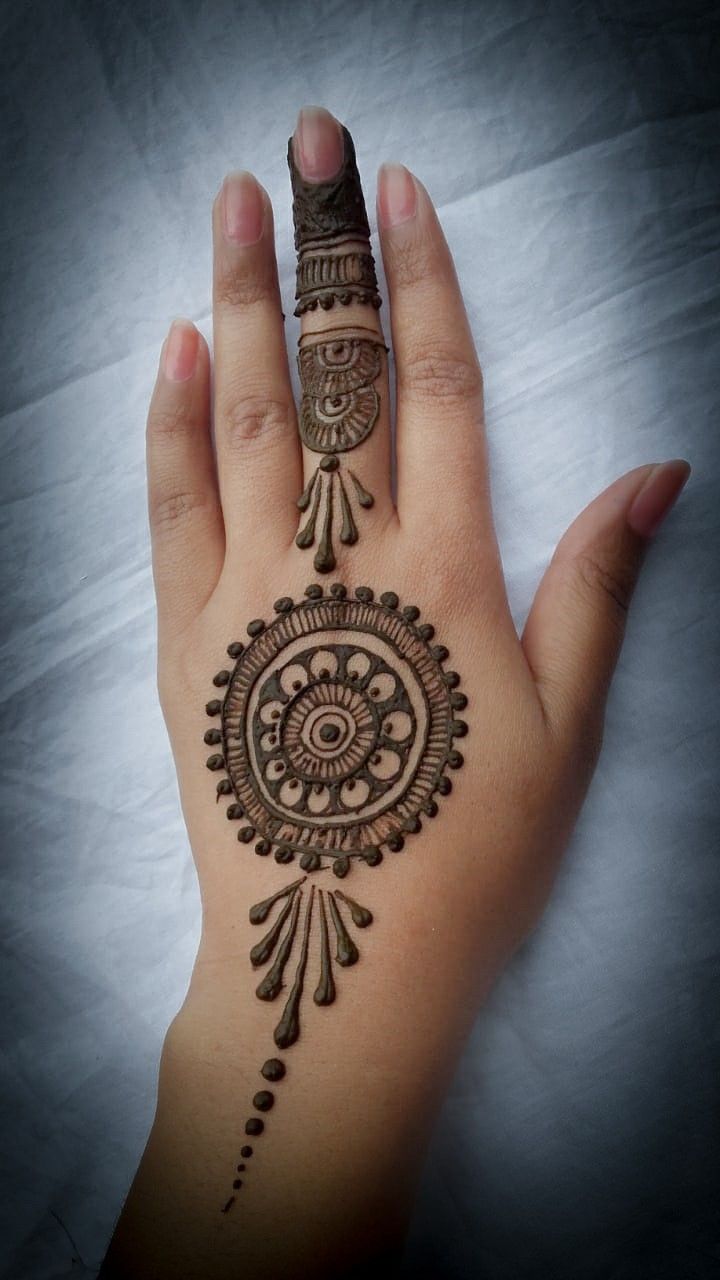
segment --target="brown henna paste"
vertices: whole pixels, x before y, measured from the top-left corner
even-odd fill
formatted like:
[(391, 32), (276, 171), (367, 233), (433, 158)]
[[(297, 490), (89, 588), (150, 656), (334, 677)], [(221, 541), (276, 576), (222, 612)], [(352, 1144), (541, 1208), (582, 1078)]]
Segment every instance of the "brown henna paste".
[[(439, 812), (438, 799), (453, 789), (447, 772), (461, 768), (464, 760), (454, 743), (467, 734), (467, 724), (457, 716), (468, 705), (456, 672), (444, 668), (449, 654), (415, 605), (402, 606), (396, 592), (384, 591), (376, 601), (374, 590), (362, 585), (352, 592), (336, 581), (327, 590), (313, 582), (300, 602), (286, 596), (276, 601), (273, 620), (256, 619), (247, 627), (250, 643), (233, 645), (236, 656), (233, 671), (219, 673), (226, 695), (205, 707), (222, 725), (211, 737), (223, 750), (206, 761), (209, 770), (227, 772), (216, 793), (233, 796), (227, 819), (242, 821), (238, 836), (263, 856), (272, 851), (280, 864), (299, 858), (305, 873), (249, 908), (251, 926), (270, 925), (249, 953), (254, 968), (268, 966), (255, 992), (262, 1001), (273, 1001), (284, 991), (287, 968), (294, 963), (294, 975), (273, 1035), (277, 1047), (285, 1051), (299, 1039), (307, 1015), (302, 1000), (311, 949), (317, 981), (312, 1001), (321, 1010), (338, 1000), (334, 968), (350, 970), (361, 954), (351, 931), (369, 928), (374, 913), (342, 889), (318, 888), (304, 886), (308, 877), (330, 867), (342, 879), (354, 865), (379, 866), (385, 853), (400, 853), (407, 839)], [(281, 1058), (269, 1058), (260, 1069), (268, 1083), (282, 1082), (287, 1071)], [(271, 1119), (276, 1094), (263, 1088), (252, 1097), (254, 1110)], [(261, 1136), (266, 1121), (256, 1114), (244, 1123), (247, 1136)], [(244, 1160), (254, 1153), (247, 1143), (239, 1151)], [(337, 468), (325, 466), (322, 476), (337, 476)], [(221, 1209), (227, 1214), (236, 1200), (233, 1194)], [(243, 1187), (243, 1179), (233, 1177), (233, 1192)]]

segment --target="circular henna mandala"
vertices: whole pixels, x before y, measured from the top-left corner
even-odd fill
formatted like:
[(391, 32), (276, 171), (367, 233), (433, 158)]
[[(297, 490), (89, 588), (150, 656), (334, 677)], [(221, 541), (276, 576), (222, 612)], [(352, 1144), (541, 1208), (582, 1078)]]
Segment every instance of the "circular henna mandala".
[(338, 875), (345, 875), (352, 857), (375, 865), (385, 849), (400, 850), (406, 834), (420, 830), (422, 817), (437, 813), (436, 794), (447, 794), (452, 787), (445, 771), (463, 764), (453, 741), (467, 730), (455, 714), (467, 701), (457, 690), (458, 675), (443, 668), (448, 651), (432, 642), (434, 628), (418, 623), (419, 611), (412, 606), (401, 609), (395, 593), (386, 593), (376, 602), (369, 588), (359, 588), (352, 599), (339, 583), (326, 595), (319, 586), (309, 587), (304, 600), (296, 604), (286, 598), (276, 602), (276, 618), (267, 625), (259, 621), (249, 624), (250, 643), (230, 645), (228, 651), (236, 660), (233, 672), (219, 672), (214, 684), (227, 687), (223, 701), (208, 702), (208, 714), (221, 716), (222, 730), (208, 730), (205, 742), (222, 743), (222, 754), (209, 757), (208, 768), (226, 770), (217, 794), (235, 795), (227, 816), (240, 821), (239, 838), (287, 863), (298, 855), (305, 870), (317, 869), (327, 857)]

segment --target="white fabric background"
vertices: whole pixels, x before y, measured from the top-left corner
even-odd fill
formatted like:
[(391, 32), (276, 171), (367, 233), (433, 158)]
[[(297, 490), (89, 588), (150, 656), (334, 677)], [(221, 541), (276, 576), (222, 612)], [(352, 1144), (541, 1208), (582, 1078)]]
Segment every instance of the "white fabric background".
[(602, 759), (548, 912), (483, 1010), (438, 1123), (408, 1248), (407, 1274), (487, 1280), (709, 1278), (720, 1264), (717, 1224), (718, 922), (717, 736), (718, 176), (717, 12), (707, 3), (503, 2), (363, 4), (59, 3), (2, 6), (2, 441), (0, 487), (4, 566), (2, 663), (4, 1012), (3, 1277), (36, 1280), (91, 1273), (98, 1264), (148, 1133), (162, 1033), (183, 997), (198, 935), (198, 896), (154, 685), (154, 620), (144, 496), (143, 426), (160, 344), (173, 314), (190, 314), (210, 339), (210, 204), (227, 168), (252, 168), (274, 199), (285, 310), (291, 318), (294, 268), (285, 146), (301, 103), (323, 102), (351, 128), (371, 209), (376, 165), (401, 159), (420, 175), (437, 204), (454, 254), (485, 370), (494, 506), (511, 603), (519, 627), (556, 541), (578, 511), (620, 472), (643, 462), (686, 455), (695, 468), (687, 489), (648, 556), (611, 697)]

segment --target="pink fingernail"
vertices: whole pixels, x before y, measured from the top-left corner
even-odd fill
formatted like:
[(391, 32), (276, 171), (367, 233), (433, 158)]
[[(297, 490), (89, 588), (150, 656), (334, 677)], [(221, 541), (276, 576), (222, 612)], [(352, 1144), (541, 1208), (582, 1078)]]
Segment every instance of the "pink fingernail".
[(196, 369), (199, 345), (199, 333), (191, 321), (181, 318), (172, 321), (166, 343), (164, 361), (164, 372), (166, 377), (173, 382), (182, 382), (192, 377)]
[(226, 237), (236, 245), (247, 246), (257, 243), (263, 232), (264, 210), (262, 193), (259, 185), (251, 173), (244, 171), (237, 171), (229, 174), (224, 178), (222, 194), (223, 226)]
[(378, 218), (382, 227), (389, 229), (408, 221), (415, 215), (417, 206), (417, 190), (411, 174), (405, 166), (398, 164), (384, 163), (380, 168), (378, 175)]
[(332, 114), (323, 108), (310, 106), (301, 109), (294, 134), (295, 159), (302, 175), (307, 181), (320, 182), (329, 180), (338, 173), (344, 159), (344, 142), (340, 124)]
[(634, 499), (627, 516), (627, 523), (633, 531), (646, 539), (654, 535), (678, 498), (691, 472), (691, 465), (684, 459), (675, 459), (664, 463), (657, 464)]

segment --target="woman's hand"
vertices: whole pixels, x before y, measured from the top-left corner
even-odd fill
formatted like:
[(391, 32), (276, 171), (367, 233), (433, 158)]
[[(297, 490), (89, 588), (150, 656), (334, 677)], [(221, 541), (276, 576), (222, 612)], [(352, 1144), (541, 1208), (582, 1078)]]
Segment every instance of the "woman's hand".
[[(583, 511), (561, 540), (539, 587), (521, 639), (511, 619), (492, 520), (480, 369), (450, 254), (427, 190), (403, 166), (391, 165), (379, 173), (377, 217), (388, 288), (396, 382), (397, 497), (391, 487), (390, 392), (378, 310), (356, 296), (303, 311), (303, 349), (347, 329), (378, 352), (377, 419), (351, 452), (312, 449), (317, 420), (300, 435), (289, 371), (269, 198), (250, 173), (229, 176), (214, 203), (214, 391), (211, 403), (209, 351), (193, 324), (176, 321), (163, 347), (147, 430), (150, 518), (158, 611), (158, 678), (202, 895), (202, 940), (187, 999), (167, 1038), (156, 1124), (111, 1251), (115, 1264), (148, 1275), (322, 1275), (400, 1241), (424, 1140), (456, 1057), (484, 993), (541, 910), (588, 786), (601, 744), (605, 702), (646, 544), (690, 474), (685, 461), (642, 465), (618, 479)], [(349, 857), (350, 879), (333, 877), (333, 857), (322, 855), (317, 875), (284, 826), (276, 841), (225, 814), (239, 795), (230, 743), (204, 711), (232, 640), (253, 644), (245, 629), (252, 618), (272, 625), (277, 598), (290, 598), (299, 618), (308, 615), (306, 588), (315, 582), (325, 598), (335, 582), (369, 589), (390, 615), (414, 604), (421, 614), (409, 627), (433, 624), (436, 669), (460, 673), (447, 687), (453, 722), (435, 781), (449, 777), (406, 830), (403, 850), (379, 845), (383, 865)], [(299, 1038), (281, 1053), (271, 1039), (296, 970), (288, 968), (277, 1007), (257, 1000), (248, 953), (261, 932), (248, 921), (249, 907), (305, 875), (303, 912), (315, 887)], [(335, 967), (335, 1008), (313, 1005), (331, 896), (338, 890), (370, 909), (374, 927), (362, 934), (358, 969)], [(343, 133), (328, 112), (303, 111), (294, 138), (296, 194), (331, 181), (343, 164)], [(407, 699), (392, 703), (406, 746), (385, 742), (380, 789), (407, 766), (422, 713), (415, 648), (403, 658)], [(277, 1055), (288, 1069), (251, 1157), (240, 1158), (262, 1062)], [(371, 645), (364, 632), (336, 629), (334, 649), (325, 633), (318, 642), (337, 664), (322, 678), (337, 687), (348, 683), (348, 645)], [(205, 734), (231, 778), (227, 801), (215, 804), (217, 776), (205, 768)], [(257, 772), (274, 761), (278, 743), (249, 735)], [(340, 805), (352, 832), (349, 793), (322, 792), (321, 773), (317, 805)], [(351, 779), (370, 806), (376, 782), (355, 771)], [(322, 546), (323, 503), (335, 483), (331, 526)], [(313, 545), (300, 547), (320, 484)], [(355, 536), (340, 537), (348, 504)], [(271, 779), (268, 804), (285, 804)], [(462, 748), (463, 768), (444, 767)], [(346, 237), (363, 251), (358, 228)], [(242, 738), (251, 709), (235, 725)], [(311, 488), (303, 513), (296, 500)], [(324, 735), (341, 732), (323, 719)]]

